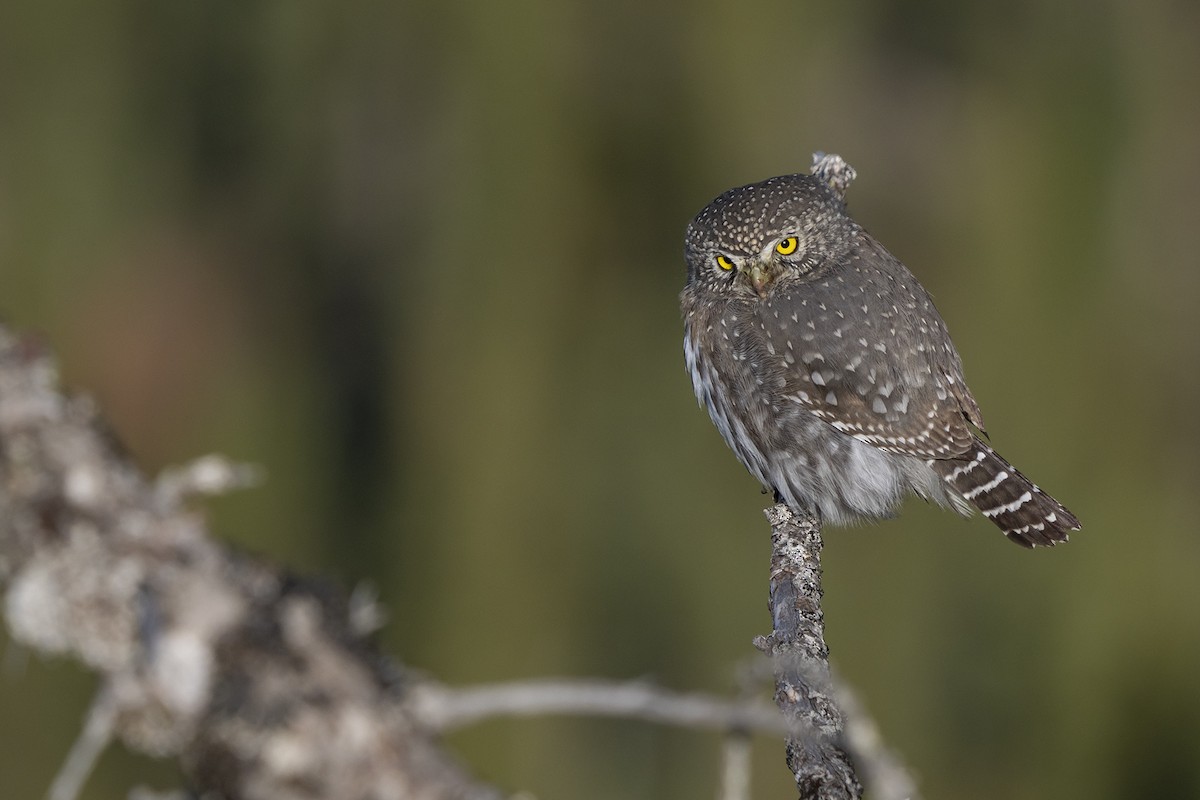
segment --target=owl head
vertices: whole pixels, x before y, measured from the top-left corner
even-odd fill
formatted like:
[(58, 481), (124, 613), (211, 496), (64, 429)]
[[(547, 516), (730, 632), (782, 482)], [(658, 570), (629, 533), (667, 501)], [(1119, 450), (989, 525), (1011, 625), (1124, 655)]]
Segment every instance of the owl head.
[(732, 296), (765, 297), (775, 283), (781, 280), (810, 280), (820, 276), (833, 257), (846, 248), (857, 225), (846, 215), (842, 200), (824, 182), (806, 173), (775, 177), (724, 192), (703, 209), (688, 225), (685, 241), (689, 288)]

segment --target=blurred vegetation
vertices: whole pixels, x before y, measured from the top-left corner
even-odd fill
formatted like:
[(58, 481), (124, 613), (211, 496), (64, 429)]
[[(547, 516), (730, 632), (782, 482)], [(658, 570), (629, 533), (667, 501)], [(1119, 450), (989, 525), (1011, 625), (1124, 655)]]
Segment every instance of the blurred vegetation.
[[(839, 152), (859, 170), (851, 211), (923, 279), (950, 324), (997, 448), (1076, 511), (1086, 526), (1069, 546), (1030, 554), (1010, 545), (988, 524), (911, 504), (896, 522), (828, 534), (825, 561), (828, 634), (836, 664), (919, 775), (929, 799), (1200, 797), (1200, 422), (1200, 270), (1200, 6), (1168, 0), (971, 4), (934, 0), (648, 2), (189, 2), (8, 0), (0, 14), (0, 311), (13, 325), (40, 331), (60, 355), (67, 384), (94, 393), (130, 450), (150, 470), (216, 450), (267, 468), (265, 487), (211, 503), (213, 527), (233, 542), (306, 570), (374, 584), (393, 613), (382, 642), (407, 662), (454, 683), (547, 675), (649, 676), (679, 689), (729, 692), (766, 619), (767, 503), (696, 406), (683, 368), (677, 294), (683, 281), (681, 235), (688, 218), (723, 188), (807, 167), (812, 150)], [(716, 789), (714, 737), (610, 721), (490, 722), (451, 741), (481, 777), (549, 799), (709, 797)], [(35, 659), (0, 636), (0, 781), (7, 797), (40, 797), (74, 739), (93, 680), (75, 665)], [(174, 768), (110, 751), (84, 797), (121, 798), (132, 782), (174, 786)], [(758, 744), (755, 797), (789, 796), (781, 745)]]

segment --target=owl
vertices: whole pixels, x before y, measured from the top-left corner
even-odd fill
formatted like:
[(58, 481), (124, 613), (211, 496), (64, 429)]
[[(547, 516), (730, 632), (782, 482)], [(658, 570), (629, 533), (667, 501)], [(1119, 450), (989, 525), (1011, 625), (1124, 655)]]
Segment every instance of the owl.
[(718, 196), (689, 223), (685, 239), (687, 281), (680, 298), (685, 327), (685, 359), (697, 398), (740, 461), (781, 502), (837, 525), (892, 516), (908, 492), (966, 514), (976, 508), (1015, 542), (1028, 547), (1064, 542), (1080, 524), (1074, 515), (1000, 456), (977, 434), (985, 431), (980, 410), (964, 380), (961, 359), (932, 300), (910, 271), (847, 214), (840, 194), (816, 176), (795, 173), (732, 189)]

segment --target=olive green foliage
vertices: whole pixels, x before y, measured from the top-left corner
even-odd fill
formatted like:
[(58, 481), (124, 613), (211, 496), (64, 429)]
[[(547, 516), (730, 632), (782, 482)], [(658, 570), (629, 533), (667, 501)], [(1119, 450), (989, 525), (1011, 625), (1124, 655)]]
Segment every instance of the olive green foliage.
[[(842, 153), (859, 171), (850, 210), (923, 280), (949, 322), (996, 447), (1080, 515), (1085, 529), (1053, 552), (1014, 549), (990, 525), (910, 503), (898, 521), (826, 533), (826, 615), (834, 661), (934, 798), (1128, 798), (1200, 796), (1200, 507), (1200, 313), (1200, 157), (1200, 7), (1169, 0), (979, 4), (932, 0), (699, 2), (195, 2), (7, 0), (0, 25), (0, 313), (19, 328), (38, 330), (61, 356), (67, 385), (93, 392), (134, 457), (152, 471), (214, 450), (266, 467), (265, 486), (209, 504), (213, 527), (232, 542), (305, 570), (374, 584), (392, 613), (381, 644), (407, 662), (455, 684), (549, 675), (648, 676), (678, 689), (733, 693), (753, 635), (766, 632), (768, 537), (763, 498), (697, 406), (684, 372), (678, 307), (684, 223), (723, 188), (805, 168), (814, 149)], [(482, 778), (549, 799), (711, 797), (716, 790), (716, 737), (612, 720), (529, 720), (488, 722), (449, 741)], [(39, 797), (74, 738), (94, 679), (74, 664), (39, 659), (0, 639), (0, 780), (6, 797)], [(112, 750), (84, 796), (120, 799), (131, 784), (178, 785), (174, 767)], [(756, 742), (755, 797), (789, 795), (781, 743)]]

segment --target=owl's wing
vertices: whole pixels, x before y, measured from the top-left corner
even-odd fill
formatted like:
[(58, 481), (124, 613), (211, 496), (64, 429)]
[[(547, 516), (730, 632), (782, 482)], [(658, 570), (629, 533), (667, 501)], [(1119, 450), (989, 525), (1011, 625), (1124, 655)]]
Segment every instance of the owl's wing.
[(838, 430), (888, 452), (935, 459), (954, 458), (970, 451), (976, 440), (968, 422), (983, 430), (982, 416), (963, 379), (961, 361), (928, 294), (905, 269), (880, 269), (874, 253), (871, 258), (853, 257), (839, 271), (795, 287), (777, 286), (757, 307), (757, 325), (763, 333), (762, 351), (753, 355), (759, 366), (763, 387), (772, 393), (773, 403), (796, 403)]

